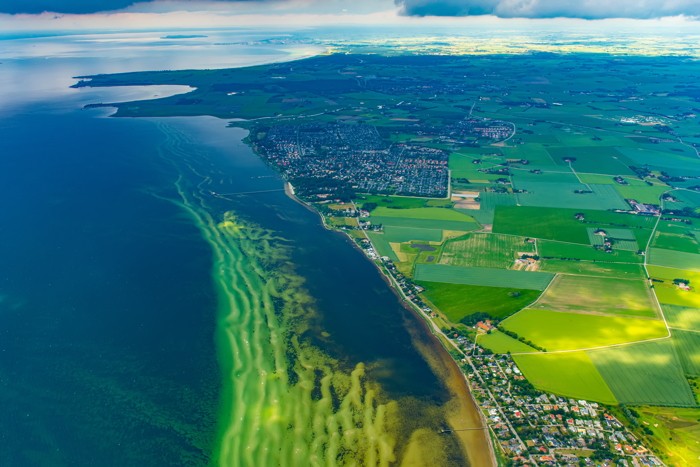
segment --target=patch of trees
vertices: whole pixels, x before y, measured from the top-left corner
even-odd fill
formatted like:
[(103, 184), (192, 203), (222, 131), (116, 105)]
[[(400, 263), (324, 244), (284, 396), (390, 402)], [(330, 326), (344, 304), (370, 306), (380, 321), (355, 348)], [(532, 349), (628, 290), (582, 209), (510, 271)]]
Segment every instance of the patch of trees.
[(473, 326), (480, 321), (493, 320), (492, 316), (486, 312), (476, 312), (460, 320), (460, 322), (468, 326)]
[(531, 341), (521, 336), (514, 332), (498, 326), (496, 327), (503, 333), (533, 348), (542, 352), (546, 352), (546, 349), (535, 344)]

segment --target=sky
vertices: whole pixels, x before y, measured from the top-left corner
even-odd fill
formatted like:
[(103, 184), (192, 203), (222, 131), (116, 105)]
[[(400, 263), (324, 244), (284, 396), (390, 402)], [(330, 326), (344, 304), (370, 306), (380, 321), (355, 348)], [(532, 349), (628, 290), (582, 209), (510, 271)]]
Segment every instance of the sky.
[(0, 0), (0, 30), (10, 31), (16, 30), (71, 29), (96, 28), (139, 29), (146, 27), (221, 27), (254, 25), (279, 26), (306, 26), (336, 24), (415, 24), (429, 21), (438, 24), (476, 24), (512, 20), (554, 21), (571, 20), (599, 21), (624, 20), (662, 22), (666, 24), (696, 22), (700, 17), (700, 0)]

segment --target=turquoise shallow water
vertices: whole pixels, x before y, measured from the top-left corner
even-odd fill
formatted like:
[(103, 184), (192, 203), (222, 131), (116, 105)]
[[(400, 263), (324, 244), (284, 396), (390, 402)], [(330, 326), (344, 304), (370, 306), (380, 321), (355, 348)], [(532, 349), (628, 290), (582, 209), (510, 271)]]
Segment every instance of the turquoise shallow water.
[[(362, 425), (366, 438), (393, 449), (389, 454), (355, 441), (337, 445), (341, 452), (377, 452), (386, 459), (400, 457), (412, 432), (420, 428), (434, 432), (445, 424), (443, 406), (450, 395), (415, 348), (409, 331), (416, 323), (398, 303), (372, 265), (341, 236), (323, 230), (316, 215), (283, 195), (281, 180), (240, 141), (244, 133), (211, 118), (142, 120), (104, 118), (104, 111), (80, 111), (81, 105), (125, 94), (151, 96), (154, 90), (67, 90), (71, 76), (114, 68), (105, 57), (80, 56), (57, 59), (15, 58), (0, 65), (6, 105), (0, 108), (0, 403), (0, 465), (203, 465), (225, 459), (228, 465), (254, 464), (267, 435), (289, 440), (288, 433), (296, 433), (285, 458), (271, 455), (270, 462), (293, 458), (304, 464), (304, 454), (337, 455), (317, 440), (333, 425), (347, 433)], [(223, 225), (228, 213), (253, 233), (242, 236)], [(282, 371), (272, 384), (250, 370), (267, 366)], [(442, 449), (459, 465), (463, 455), (453, 441), (445, 440)], [(23, 72), (30, 78), (22, 85), (8, 78)], [(225, 331), (239, 340), (237, 348), (227, 344)], [(229, 433), (235, 447), (223, 449)], [(237, 274), (228, 267), (241, 260)], [(365, 374), (357, 385), (351, 375)], [(259, 290), (278, 284), (266, 294)]]

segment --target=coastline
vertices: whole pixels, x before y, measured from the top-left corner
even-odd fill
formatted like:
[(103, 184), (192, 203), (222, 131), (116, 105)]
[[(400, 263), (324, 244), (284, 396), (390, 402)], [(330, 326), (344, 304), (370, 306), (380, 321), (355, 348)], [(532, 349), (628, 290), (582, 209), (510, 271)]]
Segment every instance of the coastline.
[[(377, 269), (381, 273), (381, 277), (405, 309), (410, 312), (421, 331), (421, 335), (413, 336), (414, 343), (421, 354), (426, 358), (433, 369), (445, 383), (454, 398), (448, 404), (458, 403), (460, 407), (454, 408), (457, 415), (447, 417), (452, 429), (452, 434), (456, 435), (469, 461), (469, 465), (474, 467), (492, 465), (497, 465), (497, 460), (489, 429), (482, 411), (472, 394), (469, 381), (438, 336), (443, 334), (425, 314), (403, 296), (383, 267), (368, 258), (365, 253), (353, 240), (350, 236), (328, 226), (324, 216), (310, 205), (296, 196), (293, 186), (288, 181), (284, 181), (284, 191), (289, 198), (318, 215), (325, 229), (342, 234), (354, 248), (361, 252)], [(489, 449), (482, 449), (485, 444)], [(422, 337), (424, 342), (420, 342)]]

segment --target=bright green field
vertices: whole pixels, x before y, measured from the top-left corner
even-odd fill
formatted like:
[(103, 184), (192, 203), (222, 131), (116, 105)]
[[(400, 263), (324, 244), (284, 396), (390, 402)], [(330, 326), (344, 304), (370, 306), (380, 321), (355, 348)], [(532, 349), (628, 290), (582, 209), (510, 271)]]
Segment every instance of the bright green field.
[(622, 197), (626, 199), (633, 199), (640, 203), (659, 204), (661, 195), (670, 189), (668, 186), (663, 186), (659, 185), (649, 186), (616, 185), (615, 188)]
[(409, 228), (437, 230), (470, 231), (475, 230), (479, 228), (479, 224), (475, 222), (467, 221), (444, 220), (422, 219), (398, 217), (386, 217), (372, 216), (369, 219), (372, 224), (381, 224), (385, 227), (390, 226)]
[(682, 269), (688, 269), (700, 271), (700, 254), (694, 254), (677, 251), (655, 248), (651, 248), (648, 260), (648, 263), (654, 265)]
[[(654, 289), (658, 299), (663, 304), (674, 305), (691, 308), (700, 308), (700, 272), (653, 266), (647, 268), (652, 279), (661, 280), (664, 282), (654, 282)], [(682, 290), (673, 284), (673, 279), (688, 279), (693, 290)]]
[(493, 233), (503, 233), (528, 237), (565, 241), (587, 245), (589, 241), (587, 231), (587, 225), (575, 219), (576, 210), (566, 209), (517, 206), (496, 206), (493, 227)]
[(680, 363), (676, 357), (671, 339), (660, 341), (650, 342), (588, 352), (591, 359), (619, 401), (626, 404), (651, 405), (696, 406), (694, 395), (686, 380)]
[(471, 266), (501, 268), (508, 268), (512, 266), (516, 257), (516, 253), (535, 253), (535, 248), (534, 244), (526, 242), (525, 238), (507, 235), (486, 233), (472, 233), (462, 237), (449, 241), (445, 244), (439, 263), (460, 266)]
[(514, 360), (523, 374), (537, 389), (572, 398), (590, 400), (609, 404), (616, 404), (617, 400), (601, 375), (585, 351), (577, 352), (558, 354), (547, 354), (537, 353), (529, 355), (515, 355)]
[(646, 406), (635, 409), (640, 413), (642, 422), (653, 432), (653, 436), (647, 438), (648, 446), (656, 452), (662, 455), (662, 459), (667, 466), (682, 467), (696, 465), (700, 455), (700, 422), (700, 410), (696, 408), (652, 407)]
[(645, 277), (645, 273), (641, 264), (616, 263), (610, 263), (586, 261), (572, 261), (547, 259), (541, 261), (540, 270), (547, 272), (558, 273), (576, 274), (614, 277), (628, 279), (641, 279)]
[(657, 310), (647, 283), (643, 280), (631, 280), (586, 276), (558, 275), (550, 286), (533, 308), (537, 308), (571, 312), (596, 313), (649, 317), (653, 318), (657, 316)]
[(382, 206), (378, 206), (372, 213), (372, 216), (381, 217), (393, 217), (419, 219), (432, 220), (440, 220), (466, 222), (475, 222), (472, 217), (452, 209), (432, 207), (420, 208), (394, 209)]
[(492, 352), (501, 354), (512, 353), (520, 353), (537, 352), (537, 350), (495, 329), (490, 332), (492, 333), (478, 335), (477, 339), (477, 343), (481, 346), (492, 351)]
[(486, 312), (494, 318), (501, 319), (518, 311), (536, 300), (540, 291), (497, 287), (488, 287), (469, 285), (419, 281), (418, 284), (425, 288), (424, 296), (431, 302), (454, 323), (458, 323), (464, 318), (476, 312)]
[(391, 226), (387, 225), (384, 229), (384, 237), (388, 242), (397, 243), (402, 243), (414, 240), (419, 241), (438, 242), (442, 242), (442, 230), (436, 229), (424, 229), (408, 227)]
[(526, 309), (503, 321), (502, 326), (533, 342), (549, 351), (560, 350), (571, 350), (592, 348), (666, 336), (667, 332), (662, 321), (637, 318), (603, 316), (575, 313), (567, 313), (537, 309)]
[(502, 287), (506, 285), (514, 288), (536, 290), (544, 290), (552, 279), (553, 275), (548, 273), (474, 267), (463, 267), (438, 264), (420, 264), (416, 266), (414, 276), (415, 280), (423, 281), (486, 286), (491, 287)]
[(400, 261), (397, 256), (391, 247), (385, 236), (381, 233), (367, 232), (367, 234), (375, 248), (377, 252), (380, 256), (385, 256), (389, 257), (392, 261), (396, 262)]
[(700, 308), (691, 308), (672, 305), (662, 304), (663, 310), (670, 327), (688, 330), (700, 331)]
[(672, 340), (685, 373), (691, 376), (700, 376), (700, 333), (696, 332), (688, 331), (672, 330)]

